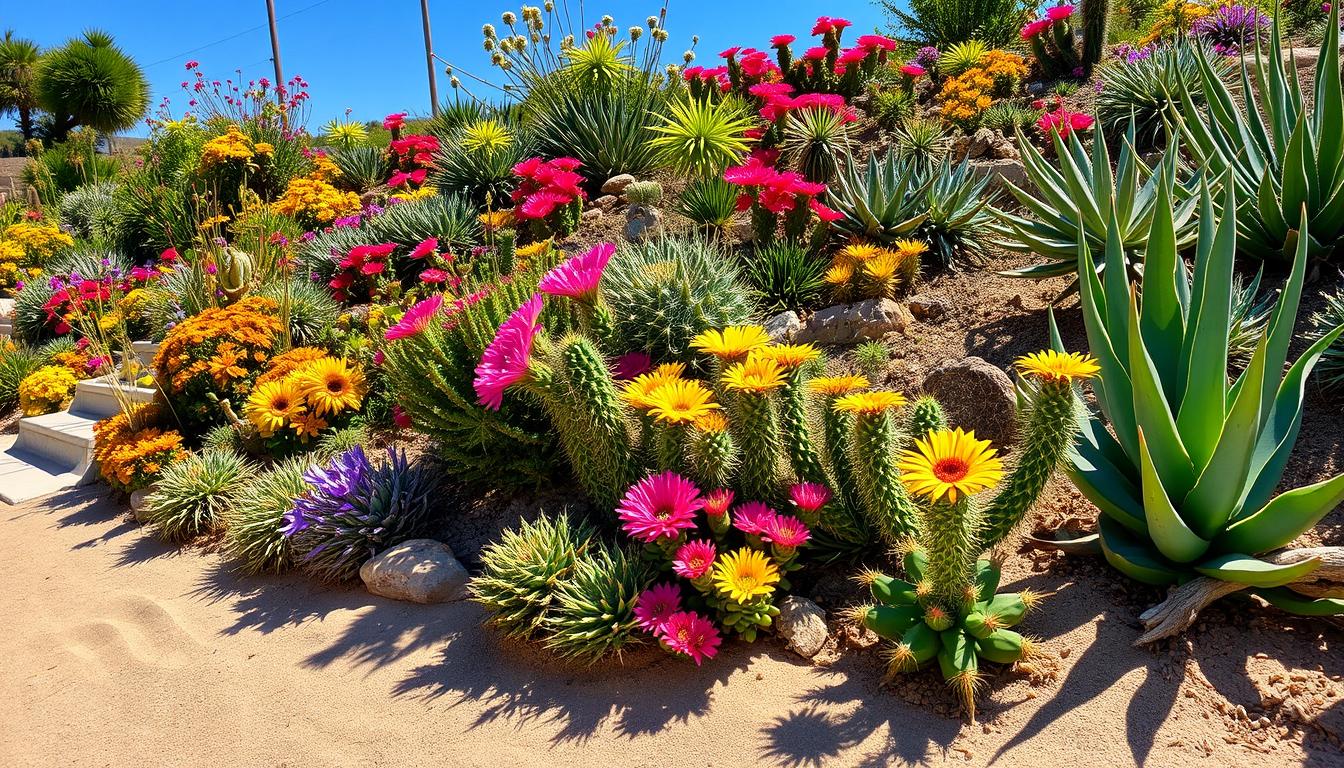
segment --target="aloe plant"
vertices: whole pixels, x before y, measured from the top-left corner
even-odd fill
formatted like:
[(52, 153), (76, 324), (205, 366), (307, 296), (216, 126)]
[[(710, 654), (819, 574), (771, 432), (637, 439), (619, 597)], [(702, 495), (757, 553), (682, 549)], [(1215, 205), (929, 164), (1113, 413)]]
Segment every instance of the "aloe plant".
[(1176, 249), (1183, 250), (1196, 243), (1197, 179), (1180, 182), (1179, 147), (1173, 140), (1154, 169), (1145, 164), (1134, 149), (1135, 129), (1132, 123), (1121, 145), (1114, 172), (1104, 139), (1095, 137), (1090, 156), (1075, 131), (1065, 140), (1054, 134), (1054, 145), (1059, 165), (1057, 169), (1018, 131), (1018, 143), (1031, 192), (1005, 180), (1006, 187), (1026, 212), (1022, 215), (994, 209), (997, 221), (993, 227), (1000, 246), (1014, 252), (1039, 254), (1049, 259), (1043, 263), (1002, 273), (1008, 276), (1035, 279), (1071, 274), (1077, 269), (1080, 234), (1091, 252), (1105, 254), (1110, 214), (1115, 213), (1119, 243), (1132, 266), (1130, 278), (1138, 278), (1139, 254), (1145, 249), (1160, 199), (1175, 200), (1173, 219)]
[[(1147, 246), (1141, 291), (1136, 295), (1118, 269), (1097, 276), (1089, 247), (1080, 247), (1081, 298), (1089, 344), (1101, 367), (1101, 381), (1093, 384), (1102, 413), (1093, 415), (1075, 447), (1068, 473), (1079, 489), (1100, 508), (1099, 543), (1108, 562), (1131, 578), (1154, 585), (1182, 583), (1200, 575), (1232, 584), (1230, 591), (1246, 589), (1287, 610), (1304, 614), (1344, 613), (1344, 601), (1305, 597), (1283, 588), (1321, 566), (1318, 557), (1308, 557), (1285, 564), (1259, 557), (1288, 544), (1344, 499), (1344, 475), (1274, 495), (1300, 429), (1306, 378), (1326, 348), (1344, 332), (1344, 324), (1323, 335), (1282, 374), (1298, 310), (1309, 250), (1308, 221), (1304, 214), (1292, 270), (1246, 369), (1230, 383), (1226, 374), (1234, 263), (1240, 242), (1234, 217), (1216, 218), (1212, 196), (1205, 184), (1199, 193), (1200, 221), (1193, 278), (1179, 256), (1170, 195), (1161, 189)], [(1105, 256), (1112, 264), (1124, 260), (1119, 215), (1111, 214)], [(1225, 185), (1223, 210), (1237, 210), (1237, 186)]]
[[(1199, 50), (1200, 94), (1181, 85), (1183, 107), (1179, 130), (1193, 159), (1214, 177), (1231, 177), (1242, 204), (1235, 210), (1242, 250), (1262, 258), (1288, 260), (1295, 251), (1295, 226), (1304, 207), (1310, 231), (1306, 249), (1311, 257), (1327, 257), (1344, 238), (1344, 98), (1340, 77), (1338, 4), (1331, 9), (1315, 75), (1312, 105), (1309, 110), (1294, 67), (1285, 66), (1278, 15), (1276, 11), (1267, 58), (1257, 44), (1254, 71), (1242, 63), (1239, 94), (1234, 95), (1204, 51)], [(1193, 108), (1200, 97), (1207, 101), (1207, 111)], [(1243, 110), (1238, 104), (1244, 99), (1254, 106)]]
[(933, 179), (924, 177), (919, 164), (892, 152), (881, 158), (871, 154), (866, 164), (850, 162), (827, 192), (827, 203), (844, 216), (834, 223), (838, 229), (851, 235), (889, 242), (909, 236), (927, 220), (926, 192)]

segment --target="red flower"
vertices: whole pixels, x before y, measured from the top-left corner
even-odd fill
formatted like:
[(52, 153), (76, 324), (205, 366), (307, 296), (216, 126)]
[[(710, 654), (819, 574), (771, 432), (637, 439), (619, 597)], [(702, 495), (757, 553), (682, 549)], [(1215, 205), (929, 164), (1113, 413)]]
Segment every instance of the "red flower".
[(833, 22), (829, 17), (821, 16), (817, 20), (811, 31), (811, 35), (821, 35), (833, 31), (835, 28)]
[(741, 50), (741, 46), (733, 46), (722, 51), (718, 54), (720, 58), (727, 59), (737, 54)]
[(363, 275), (374, 275), (382, 273), (386, 268), (386, 263), (378, 261), (372, 261), (364, 263), (360, 269), (360, 270)]
[(159, 258), (162, 262), (169, 263), (176, 261), (179, 257), (178, 251), (175, 248), (169, 247), (162, 252)]
[(433, 254), (438, 249), (438, 239), (431, 237), (422, 241), (413, 248), (408, 257), (412, 259), (421, 259)]
[(532, 194), (515, 212), (522, 219), (541, 219), (547, 217), (559, 207), (571, 203), (573, 197), (545, 190)]
[(823, 46), (815, 46), (806, 50), (804, 54), (804, 59), (823, 61), (829, 53), (829, 49)]
[(866, 59), (872, 54), (869, 49), (861, 47), (855, 47), (843, 51), (839, 57), (839, 61), (846, 64), (860, 63)]
[(903, 74), (913, 78), (917, 78), (926, 74), (926, 70), (921, 66), (914, 64), (906, 64), (901, 67), (900, 70)]
[(794, 35), (786, 34), (782, 34), (771, 37), (771, 47), (783, 47), (795, 42), (796, 38)]
[(808, 203), (811, 208), (823, 222), (830, 223), (843, 218), (843, 214), (830, 208), (814, 198)]
[(386, 116), (383, 120), (382, 124), (385, 129), (390, 131), (399, 129), (404, 126), (405, 120), (407, 113), (394, 113)]
[(754, 199), (752, 195), (747, 193), (742, 193), (737, 198), (735, 204), (735, 210), (738, 212), (744, 212), (750, 209), (754, 202)]
[(897, 46), (895, 41), (882, 35), (872, 34), (868, 34), (858, 37), (856, 43), (860, 46), (871, 49), (883, 50), (890, 52), (895, 50)]
[(395, 425), (404, 429), (409, 429), (412, 424), (411, 418), (400, 405), (393, 404), (393, 419)]
[(544, 162), (540, 157), (531, 157), (513, 166), (512, 171), (517, 176), (528, 179), (531, 179)]

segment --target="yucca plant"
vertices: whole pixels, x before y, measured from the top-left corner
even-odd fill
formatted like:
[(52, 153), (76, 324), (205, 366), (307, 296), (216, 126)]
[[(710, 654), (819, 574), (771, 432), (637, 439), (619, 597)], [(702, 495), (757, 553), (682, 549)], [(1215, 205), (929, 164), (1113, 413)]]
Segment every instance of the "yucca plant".
[(223, 522), (223, 514), (235, 492), (256, 471), (249, 462), (231, 450), (204, 450), (163, 468), (140, 513), (156, 536), (169, 542), (181, 542), (218, 529)]
[(868, 110), (869, 114), (876, 119), (879, 125), (888, 129), (895, 129), (913, 113), (917, 100), (913, 93), (897, 88), (890, 88), (873, 91)]
[(1114, 211), (1120, 224), (1116, 234), (1135, 278), (1161, 199), (1171, 204), (1178, 251), (1192, 247), (1198, 235), (1196, 179), (1180, 181), (1179, 143), (1173, 141), (1154, 170), (1142, 162), (1134, 147), (1134, 130), (1132, 125), (1121, 146), (1114, 172), (1103, 136), (1095, 136), (1090, 157), (1075, 131), (1065, 140), (1054, 134), (1053, 140), (1058, 160), (1058, 169), (1018, 133), (1029, 190), (1005, 181), (1005, 186), (1025, 211), (1022, 215), (994, 208), (997, 221), (992, 228), (1000, 246), (1014, 252), (1037, 254), (1049, 259), (1043, 263), (1002, 273), (1009, 276), (1036, 279), (1069, 274), (1076, 270), (1080, 234), (1092, 253), (1105, 254), (1110, 214)]
[(829, 183), (840, 168), (847, 163), (853, 144), (851, 139), (849, 123), (844, 115), (833, 110), (813, 107), (789, 112), (785, 119), (781, 148), (784, 158), (795, 167), (808, 181)]
[(237, 562), (239, 571), (248, 575), (284, 572), (293, 566), (293, 551), (291, 542), (284, 532), (286, 515), (292, 508), (294, 500), (306, 492), (309, 487), (303, 476), (312, 461), (308, 456), (298, 456), (285, 461), (253, 477), (238, 487), (236, 494), (222, 513), (225, 551)]
[(544, 619), (545, 647), (561, 656), (592, 664), (611, 654), (619, 655), (626, 646), (640, 644), (646, 635), (640, 630), (634, 611), (636, 600), (657, 574), (651, 563), (640, 554), (607, 544), (594, 536), (581, 556), (576, 558), (572, 572), (556, 583), (549, 609)]
[(758, 303), (768, 312), (806, 307), (818, 299), (825, 284), (824, 278), (829, 261), (814, 255), (804, 245), (788, 242), (777, 242), (756, 251), (746, 259), (743, 272), (758, 298)]
[(940, 54), (938, 62), (938, 72), (944, 77), (955, 77), (979, 65), (980, 61), (989, 50), (989, 46), (983, 41), (976, 39), (970, 39), (950, 45)]
[(738, 188), (720, 178), (707, 178), (693, 181), (685, 187), (672, 207), (673, 211), (685, 217), (700, 227), (715, 232), (721, 230), (731, 219), (736, 212)]
[(845, 234), (888, 242), (909, 236), (928, 219), (925, 204), (931, 180), (923, 178), (918, 164), (892, 152), (880, 159), (872, 154), (865, 165), (851, 161), (827, 191), (827, 204), (843, 215), (834, 225)]
[[(1267, 56), (1257, 44), (1254, 71), (1242, 62), (1240, 94), (1235, 94), (1223, 80), (1217, 66), (1203, 50), (1197, 51), (1202, 94), (1208, 109), (1198, 110), (1195, 92), (1183, 86), (1180, 130), (1192, 158), (1214, 178), (1228, 177), (1237, 189), (1240, 205), (1236, 213), (1241, 250), (1267, 260), (1288, 260), (1296, 250), (1297, 224), (1302, 208), (1307, 209), (1310, 237), (1308, 252), (1312, 258), (1330, 258), (1344, 235), (1344, 129), (1344, 93), (1341, 89), (1338, 3), (1331, 7), (1326, 37), (1321, 46), (1309, 110), (1294, 66), (1285, 63), (1279, 17), (1276, 11)], [(1238, 106), (1244, 99), (1250, 108)]]
[(484, 204), (488, 196), (494, 208), (507, 207), (510, 193), (518, 183), (512, 167), (533, 154), (533, 143), (528, 132), (512, 128), (495, 118), (468, 123), (459, 129), (441, 136), (440, 149), (435, 155), (433, 168), (427, 181), (442, 193), (459, 193), (478, 204)]
[(287, 315), (290, 340), (292, 346), (316, 346), (325, 341), (340, 316), (342, 309), (325, 286), (306, 280), (278, 280), (261, 285), (254, 291), (255, 295), (274, 299)]
[[(1097, 98), (1096, 114), (1102, 131), (1111, 136), (1122, 134), (1133, 120), (1136, 148), (1141, 150), (1165, 144), (1168, 125), (1176, 125), (1181, 109), (1181, 88), (1188, 89), (1195, 104), (1202, 107), (1204, 99), (1200, 87), (1200, 69), (1196, 43), (1179, 39), (1173, 42), (1154, 47), (1148, 55), (1133, 61), (1114, 60), (1101, 70), (1101, 90)], [(1219, 73), (1220, 79), (1232, 71), (1232, 65), (1226, 56), (1217, 55), (1209, 61)]]
[(632, 82), (609, 91), (566, 89), (538, 105), (528, 124), (541, 154), (553, 157), (574, 157), (582, 162), (579, 172), (594, 183), (600, 184), (613, 176), (624, 173), (641, 175), (655, 166), (655, 149), (650, 142), (656, 135), (653, 116), (662, 111), (663, 97), (658, 90), (641, 82)]
[(929, 251), (922, 258), (922, 263), (933, 271), (980, 263), (984, 255), (989, 229), (994, 219), (988, 208), (995, 196), (986, 192), (991, 177), (975, 173), (967, 159), (955, 166), (945, 159), (931, 175), (926, 194), (927, 217), (916, 231), (916, 237), (929, 244)]
[[(944, 123), (938, 118), (907, 118), (895, 132), (894, 139), (897, 151), (901, 156), (910, 158), (926, 167), (930, 167), (943, 159), (949, 152), (952, 142)], [(1032, 121), (1036, 120), (1033, 114)]]
[(386, 153), (383, 149), (372, 147), (354, 145), (338, 149), (331, 154), (331, 159), (341, 173), (336, 182), (340, 187), (363, 193), (380, 185), (388, 179), (391, 170)]
[[(408, 251), (426, 238), (437, 238), (440, 249), (458, 253), (467, 251), (480, 240), (481, 227), (474, 204), (459, 194), (448, 194), (389, 205), (382, 213), (365, 218), (360, 226), (329, 228), (299, 245), (297, 255), (303, 268), (325, 282), (334, 275), (337, 263), (344, 254), (357, 245), (376, 243), (395, 243)], [(419, 263), (410, 263), (407, 268), (419, 267)]]
[(509, 637), (532, 639), (542, 627), (560, 584), (572, 574), (577, 560), (589, 547), (592, 531), (586, 525), (572, 521), (567, 512), (552, 516), (542, 514), (533, 522), (523, 521), (517, 529), (505, 530), (499, 539), (486, 546), (481, 552), (482, 572), (471, 581), (469, 589), (473, 600), (485, 606), (490, 615), (488, 622)]
[[(1108, 563), (1132, 578), (1148, 584), (1185, 584), (1166, 604), (1144, 615), (1150, 629), (1143, 642), (1186, 628), (1203, 604), (1243, 588), (1293, 613), (1344, 613), (1344, 601), (1315, 598), (1292, 591), (1293, 583), (1306, 578), (1322, 563), (1318, 557), (1278, 552), (1344, 499), (1344, 475), (1275, 495), (1301, 424), (1305, 380), (1323, 353), (1344, 331), (1344, 325), (1328, 331), (1285, 370), (1310, 249), (1309, 216), (1303, 215), (1292, 270), (1247, 368), (1230, 382), (1226, 374), (1234, 264), (1240, 240), (1234, 216), (1216, 217), (1211, 194), (1205, 184), (1198, 195), (1200, 225), (1192, 278), (1179, 254), (1170, 194), (1161, 190), (1145, 252), (1141, 291), (1133, 292), (1120, 269), (1107, 269), (1098, 277), (1089, 247), (1080, 247), (1081, 297), (1089, 345), (1099, 362), (1102, 380), (1093, 386), (1102, 413), (1093, 415), (1073, 455), (1069, 477), (1100, 510), (1098, 541)], [(1105, 260), (1117, 265), (1127, 258), (1120, 244), (1121, 217), (1110, 214)], [(1237, 211), (1237, 185), (1227, 184), (1222, 210)]]
[(650, 128), (656, 135), (647, 141), (654, 152), (654, 160), (659, 166), (671, 168), (679, 173), (705, 178), (717, 176), (728, 166), (735, 163), (751, 149), (744, 135), (753, 125), (740, 101), (733, 99), (698, 99), (689, 96), (667, 104), (666, 113), (657, 116), (661, 123)]
[[(1316, 380), (1325, 391), (1334, 395), (1344, 390), (1344, 342), (1337, 340), (1326, 348), (1315, 370)], [(1344, 322), (1344, 289), (1325, 295), (1325, 307), (1311, 316), (1311, 327), (1307, 334), (1309, 340), (1316, 341)]]

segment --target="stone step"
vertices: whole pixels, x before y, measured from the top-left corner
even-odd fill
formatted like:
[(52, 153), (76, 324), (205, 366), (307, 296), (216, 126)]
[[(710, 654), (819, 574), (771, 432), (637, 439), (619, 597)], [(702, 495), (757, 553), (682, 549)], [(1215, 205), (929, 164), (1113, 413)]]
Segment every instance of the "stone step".
[(156, 390), (152, 388), (135, 386), (127, 382), (112, 384), (112, 374), (105, 376), (78, 382), (74, 398), (68, 410), (74, 413), (98, 419), (109, 417), (121, 412), (123, 399), (133, 403), (150, 403), (154, 398)]
[(25, 418), (19, 421), (18, 437), (15, 446), (25, 453), (37, 455), (55, 463), (63, 464), (67, 471), (82, 474), (93, 469), (93, 427), (98, 419), (66, 411)]
[(10, 504), (18, 504), (92, 481), (97, 472), (90, 472), (88, 467), (72, 467), (63, 462), (29, 451), (18, 445), (18, 435), (0, 435), (0, 501)]

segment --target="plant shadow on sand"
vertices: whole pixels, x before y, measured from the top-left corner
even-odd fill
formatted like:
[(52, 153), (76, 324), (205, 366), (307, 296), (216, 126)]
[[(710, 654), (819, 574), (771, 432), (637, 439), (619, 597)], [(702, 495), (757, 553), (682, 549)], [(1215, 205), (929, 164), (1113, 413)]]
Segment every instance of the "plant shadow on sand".
[(625, 654), (622, 664), (606, 660), (590, 667), (556, 660), (540, 649), (480, 627), (486, 617), (483, 607), (466, 605), (477, 614), (474, 621), (457, 621), (458, 627), (471, 626), (453, 635), (434, 662), (418, 667), (393, 687), (393, 695), (415, 697), (427, 702), (449, 700), (450, 707), (463, 706), (481, 710), (474, 725), (482, 725), (503, 718), (516, 722), (557, 725), (552, 743), (584, 742), (610, 727), (620, 737), (633, 738), (657, 733), (670, 726), (709, 713), (716, 691), (760, 655), (783, 653), (766, 642), (749, 645), (739, 643), (727, 644), (719, 655), (698, 668), (649, 645)]

